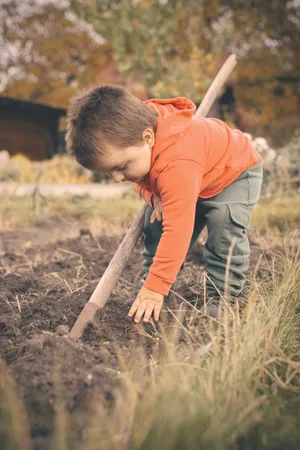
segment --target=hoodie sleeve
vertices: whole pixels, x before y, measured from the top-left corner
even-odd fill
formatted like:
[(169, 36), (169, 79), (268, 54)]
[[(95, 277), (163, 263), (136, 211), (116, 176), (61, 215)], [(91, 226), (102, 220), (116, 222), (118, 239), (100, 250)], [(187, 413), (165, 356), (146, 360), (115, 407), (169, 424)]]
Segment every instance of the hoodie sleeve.
[(146, 202), (151, 208), (153, 208), (152, 201), (152, 196), (153, 194), (144, 188), (142, 187), (137, 183), (133, 183), (134, 187), (137, 192)]
[(203, 168), (199, 163), (189, 160), (178, 160), (168, 165), (160, 174), (157, 181), (157, 188), (162, 201), (163, 217), (163, 233), (147, 277), (144, 283), (146, 287), (156, 292), (167, 295), (187, 254), (194, 228), (196, 204), (198, 199), (203, 172)]

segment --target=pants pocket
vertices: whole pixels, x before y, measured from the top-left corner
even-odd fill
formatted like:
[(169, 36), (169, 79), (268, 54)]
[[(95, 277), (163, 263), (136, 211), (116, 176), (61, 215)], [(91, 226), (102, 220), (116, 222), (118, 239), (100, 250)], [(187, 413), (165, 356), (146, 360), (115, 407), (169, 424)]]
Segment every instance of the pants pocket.
[(227, 257), (231, 246), (233, 246), (232, 251), (232, 255), (233, 261), (240, 263), (249, 257), (250, 253), (250, 247), (247, 232), (252, 229), (251, 222), (251, 210), (249, 207), (239, 204), (227, 204), (227, 217), (224, 223), (221, 235), (220, 246), (219, 250), (221, 254)]
[(252, 210), (247, 206), (242, 205), (238, 204), (238, 205), (229, 204), (227, 205), (229, 212), (230, 218), (231, 220), (234, 224), (246, 229), (247, 230), (252, 230), (254, 229), (251, 224), (251, 212)]

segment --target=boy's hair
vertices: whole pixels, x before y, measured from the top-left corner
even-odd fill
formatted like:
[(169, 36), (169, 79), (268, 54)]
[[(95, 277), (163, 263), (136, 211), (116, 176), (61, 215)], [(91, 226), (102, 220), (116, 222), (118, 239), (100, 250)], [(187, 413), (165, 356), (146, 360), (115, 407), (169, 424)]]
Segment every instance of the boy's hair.
[(120, 148), (142, 144), (142, 134), (144, 130), (150, 127), (156, 132), (158, 114), (153, 110), (149, 108), (140, 100), (120, 86), (107, 85), (84, 91), (73, 98), (68, 110), (67, 121), (67, 129), (66, 140), (68, 152), (75, 155), (78, 162), (85, 167), (89, 169), (93, 169), (98, 154), (104, 153), (110, 145)]

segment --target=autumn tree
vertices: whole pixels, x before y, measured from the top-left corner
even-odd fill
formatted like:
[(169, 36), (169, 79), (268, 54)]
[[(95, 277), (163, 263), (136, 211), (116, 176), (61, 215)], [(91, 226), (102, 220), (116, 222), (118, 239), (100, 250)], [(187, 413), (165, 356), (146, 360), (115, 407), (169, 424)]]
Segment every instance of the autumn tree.
[(255, 0), (223, 0), (223, 17), (227, 18), (220, 26), (219, 30), (222, 41), (221, 47), (234, 50), (240, 59), (237, 69), (236, 95), (242, 104), (247, 105), (249, 111), (258, 114), (263, 122), (291, 115), (299, 114), (300, 104), (300, 7), (299, 0), (274, 0), (267, 2)]
[(300, 63), (299, 46), (300, 14), (298, 0), (273, 0), (266, 2), (255, 0), (72, 0), (73, 9), (83, 18), (93, 25), (96, 31), (111, 44), (114, 56), (123, 74), (138, 72), (142, 75), (150, 96), (187, 95), (199, 102), (216, 71), (227, 54), (235, 52), (240, 60), (233, 79), (236, 101), (244, 104), (249, 113), (260, 117), (261, 122), (296, 113), (299, 109), (299, 95)]
[(107, 63), (111, 56), (110, 49), (103, 38), (96, 34), (91, 25), (78, 18), (69, 8), (69, 3), (64, 0), (58, 2), (54, 1), (22, 0), (2, 0), (1, 11), (1, 20), (2, 24), (0, 38), (3, 50), (3, 56), (0, 63), (0, 81), (3, 95), (44, 103), (58, 107), (67, 107), (70, 96), (80, 87), (88, 85), (93, 81), (96, 75)]
[[(215, 61), (211, 54), (205, 51), (205, 46), (199, 47), (195, 38), (194, 31), (196, 24), (192, 19), (199, 9), (199, 5), (204, 4), (205, 0), (198, 0), (198, 2), (184, 1), (139, 0), (97, 1), (73, 0), (72, 4), (77, 14), (93, 25), (96, 31), (110, 43), (114, 57), (118, 64), (119, 70), (126, 76), (133, 73), (139, 73), (142, 77), (150, 96), (177, 95), (181, 91), (197, 100), (201, 100), (201, 95), (211, 80)], [(205, 17), (197, 15), (200, 22), (196, 26), (205, 26)]]

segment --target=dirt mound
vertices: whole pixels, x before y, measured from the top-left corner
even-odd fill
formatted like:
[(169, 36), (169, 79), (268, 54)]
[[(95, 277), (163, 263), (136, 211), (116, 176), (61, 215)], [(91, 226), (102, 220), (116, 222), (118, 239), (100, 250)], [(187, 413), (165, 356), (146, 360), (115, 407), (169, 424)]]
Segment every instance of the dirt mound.
[(39, 449), (43, 439), (43, 448), (47, 447), (47, 438), (53, 434), (59, 410), (65, 412), (71, 425), (71, 441), (79, 439), (89, 420), (88, 412), (96, 398), (104, 408), (111, 406), (114, 398), (114, 391), (118, 384), (118, 378), (108, 374), (104, 365), (98, 363), (91, 348), (84, 344), (73, 340), (66, 335), (61, 336), (45, 332), (24, 342), (17, 359), (11, 367), (11, 371), (18, 387), (21, 387), (24, 400), (29, 415), (32, 437), (39, 437)]

